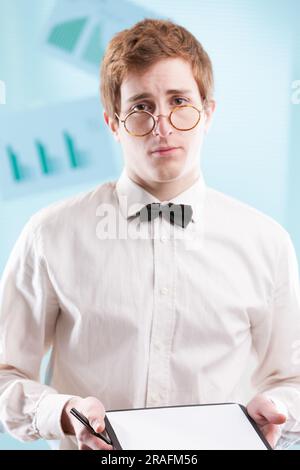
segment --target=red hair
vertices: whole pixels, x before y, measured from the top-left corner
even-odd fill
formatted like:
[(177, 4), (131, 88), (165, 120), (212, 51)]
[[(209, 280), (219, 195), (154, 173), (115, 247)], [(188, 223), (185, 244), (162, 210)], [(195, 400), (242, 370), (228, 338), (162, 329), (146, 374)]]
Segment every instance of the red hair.
[(209, 101), (213, 95), (214, 81), (211, 60), (199, 41), (187, 30), (183, 27), (167, 20), (145, 19), (135, 24), (131, 29), (126, 29), (116, 34), (109, 43), (102, 62), (100, 76), (101, 81), (100, 88), (102, 103), (106, 112), (111, 118), (115, 118), (115, 112), (119, 114), (121, 97), (120, 92), (121, 85), (128, 72), (136, 70), (145, 70), (159, 60), (167, 58), (181, 58), (190, 63), (203, 102)]

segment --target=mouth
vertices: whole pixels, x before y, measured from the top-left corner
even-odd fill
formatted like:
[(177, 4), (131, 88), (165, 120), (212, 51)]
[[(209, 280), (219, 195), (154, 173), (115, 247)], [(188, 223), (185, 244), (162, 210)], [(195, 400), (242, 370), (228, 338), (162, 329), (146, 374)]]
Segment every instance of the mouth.
[(151, 152), (151, 155), (156, 156), (168, 156), (174, 153), (179, 150), (179, 147), (160, 147), (162, 148), (158, 148)]

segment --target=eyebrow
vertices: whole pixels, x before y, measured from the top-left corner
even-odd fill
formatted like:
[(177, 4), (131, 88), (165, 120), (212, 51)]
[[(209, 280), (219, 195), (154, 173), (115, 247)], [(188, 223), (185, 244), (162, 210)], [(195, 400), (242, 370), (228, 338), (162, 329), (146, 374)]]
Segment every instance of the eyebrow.
[[(150, 98), (154, 96), (150, 93), (145, 93), (147, 92), (143, 93), (140, 93), (133, 96), (129, 98), (126, 102), (130, 103), (141, 99)], [(175, 89), (171, 89), (166, 91), (166, 95), (181, 94), (191, 94), (192, 92), (191, 90)]]

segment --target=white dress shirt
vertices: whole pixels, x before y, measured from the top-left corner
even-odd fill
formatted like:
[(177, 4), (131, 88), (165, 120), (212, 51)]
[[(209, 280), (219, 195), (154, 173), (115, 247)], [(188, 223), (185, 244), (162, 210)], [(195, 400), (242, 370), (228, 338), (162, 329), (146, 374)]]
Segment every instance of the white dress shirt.
[[(29, 220), (13, 250), (2, 277), (0, 300), (0, 417), (6, 430), (20, 440), (47, 439), (59, 440), (61, 449), (76, 448), (75, 440), (63, 434), (60, 421), (62, 407), (71, 396), (96, 396), (107, 410), (234, 401), (245, 404), (258, 392), (263, 392), (287, 405), (289, 412), (288, 428), (295, 430), (300, 416), (300, 307), (299, 280), (295, 253), (288, 233), (276, 221), (243, 203), (206, 186), (202, 175), (192, 186), (170, 201), (192, 205), (193, 219), (186, 228), (171, 224), (163, 217), (141, 222), (136, 212), (150, 202), (161, 202), (131, 180), (124, 169), (119, 180), (102, 184), (91, 191), (52, 205), (40, 211)], [(39, 382), (41, 360), (52, 345), (46, 385)]]

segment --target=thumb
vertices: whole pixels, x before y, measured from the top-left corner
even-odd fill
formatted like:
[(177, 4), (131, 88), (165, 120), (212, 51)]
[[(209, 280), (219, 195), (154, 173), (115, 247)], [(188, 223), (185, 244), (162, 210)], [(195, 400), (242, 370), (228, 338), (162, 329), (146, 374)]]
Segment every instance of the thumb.
[(266, 401), (265, 401), (263, 409), (261, 410), (261, 414), (266, 418), (269, 423), (274, 424), (282, 424), (286, 422), (287, 418), (287, 414), (285, 410), (281, 407), (276, 404), (271, 398), (267, 397), (266, 396)]
[(105, 427), (104, 417), (100, 416), (96, 416), (98, 417), (91, 417), (89, 420), (91, 426), (93, 427), (94, 431), (100, 433), (104, 431)]

